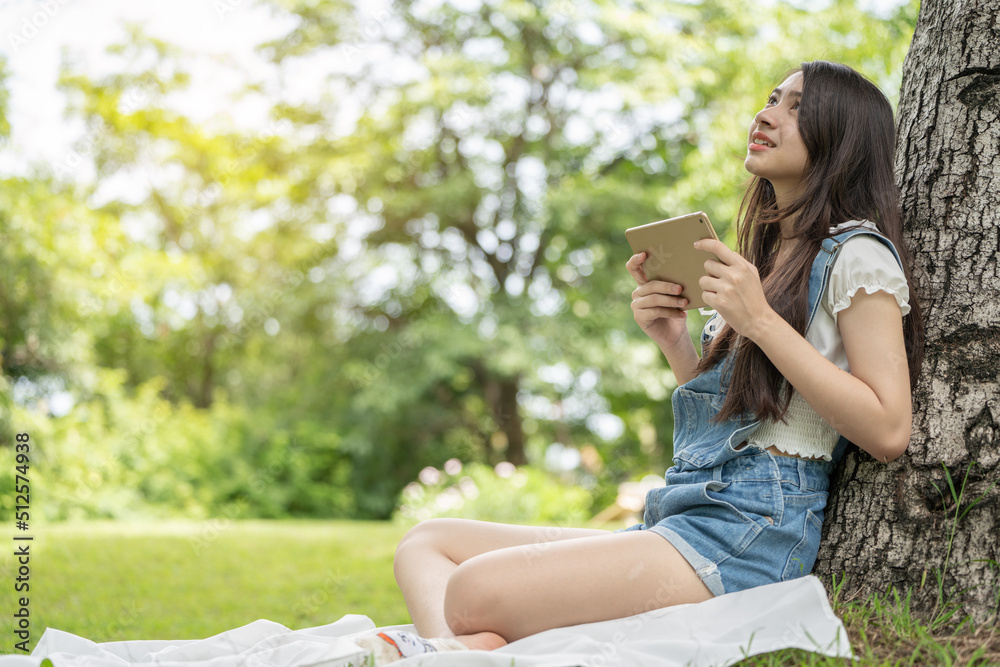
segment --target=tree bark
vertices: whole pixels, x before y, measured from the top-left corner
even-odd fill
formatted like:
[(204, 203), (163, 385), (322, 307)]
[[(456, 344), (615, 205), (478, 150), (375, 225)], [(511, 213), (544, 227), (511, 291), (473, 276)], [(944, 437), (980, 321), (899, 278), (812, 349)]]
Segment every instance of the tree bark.
[(1000, 24), (995, 3), (970, 0), (924, 0), (904, 69), (898, 119), (896, 165), (902, 200), (906, 241), (914, 254), (914, 291), (925, 311), (925, 362), (913, 396), (913, 432), (907, 454), (889, 465), (880, 464), (853, 446), (833, 476), (821, 551), (814, 572), (823, 577), (847, 575), (841, 599), (863, 598), (892, 584), (902, 594), (912, 587), (914, 615), (925, 618), (944, 612), (949, 602), (962, 606), (954, 621), (969, 615), (977, 622), (996, 621), (1000, 586), (1000, 483), (1000, 393), (1000, 72)]

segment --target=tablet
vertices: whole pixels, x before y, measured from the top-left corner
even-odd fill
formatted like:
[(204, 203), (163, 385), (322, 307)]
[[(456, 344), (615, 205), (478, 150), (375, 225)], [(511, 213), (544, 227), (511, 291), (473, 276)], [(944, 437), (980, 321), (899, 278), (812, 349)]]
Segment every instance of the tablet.
[(693, 244), (700, 239), (718, 239), (707, 215), (702, 211), (626, 229), (625, 235), (634, 253), (648, 252), (642, 267), (647, 279), (668, 281), (682, 286), (681, 296), (689, 300), (683, 310), (708, 307), (702, 297), (703, 293), (698, 280), (706, 274), (704, 264), (709, 258), (721, 261), (714, 253), (694, 249)]

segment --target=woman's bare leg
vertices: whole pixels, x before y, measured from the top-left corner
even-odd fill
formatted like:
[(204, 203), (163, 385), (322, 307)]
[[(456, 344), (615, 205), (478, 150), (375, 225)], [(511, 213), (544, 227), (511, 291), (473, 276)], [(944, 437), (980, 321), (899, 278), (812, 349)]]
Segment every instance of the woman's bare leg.
[[(460, 519), (432, 519), (419, 524), (408, 533), (397, 547), (393, 571), (418, 634), (425, 637), (450, 637), (456, 634), (446, 623), (444, 609), (448, 581), (459, 565), (474, 557), (499, 549), (523, 545), (526, 549), (525, 558), (530, 559), (536, 554), (544, 553), (555, 542), (569, 539), (609, 535), (608, 531), (595, 529), (519, 526)], [(463, 642), (470, 633), (462, 632)]]
[(448, 579), (444, 603), (445, 623), (459, 636), (485, 632), (495, 633), (509, 642), (549, 629), (625, 617), (673, 605), (704, 601), (714, 596), (676, 548), (661, 536), (648, 530), (617, 534), (605, 534), (550, 542), (541, 549), (536, 545), (513, 546), (494, 550), (472, 557), (458, 565)]

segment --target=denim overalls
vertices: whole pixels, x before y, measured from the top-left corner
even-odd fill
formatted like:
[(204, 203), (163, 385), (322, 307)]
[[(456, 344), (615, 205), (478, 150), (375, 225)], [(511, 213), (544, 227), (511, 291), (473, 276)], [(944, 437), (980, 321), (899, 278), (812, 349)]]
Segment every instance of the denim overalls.
[[(830, 473), (849, 443), (843, 436), (837, 441), (832, 462), (777, 455), (755, 445), (741, 445), (762, 423), (747, 412), (717, 425), (710, 420), (723, 406), (731, 375), (730, 357), (674, 390), (671, 400), (674, 414), (674, 465), (665, 472), (666, 486), (651, 490), (646, 496), (644, 522), (616, 532), (651, 530), (666, 538), (688, 561), (715, 596), (809, 574), (817, 557)], [(901, 266), (898, 254), (889, 239), (868, 228), (854, 228), (824, 240), (810, 271), (808, 328), (812, 324), (841, 244), (856, 234), (870, 234), (888, 246)], [(703, 351), (710, 337), (703, 331), (701, 339)]]

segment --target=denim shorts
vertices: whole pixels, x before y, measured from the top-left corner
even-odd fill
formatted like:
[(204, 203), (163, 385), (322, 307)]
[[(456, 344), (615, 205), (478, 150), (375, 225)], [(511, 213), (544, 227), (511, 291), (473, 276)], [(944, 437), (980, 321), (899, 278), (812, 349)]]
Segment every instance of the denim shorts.
[(718, 595), (803, 576), (811, 573), (818, 551), (833, 462), (777, 455), (753, 444), (738, 450), (735, 457), (713, 467), (698, 468), (677, 462), (665, 472), (666, 486), (651, 490), (646, 497), (644, 522), (615, 532), (649, 530), (663, 536), (685, 557), (712, 593)]

